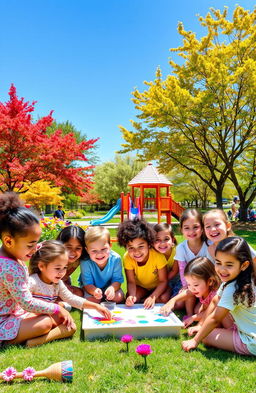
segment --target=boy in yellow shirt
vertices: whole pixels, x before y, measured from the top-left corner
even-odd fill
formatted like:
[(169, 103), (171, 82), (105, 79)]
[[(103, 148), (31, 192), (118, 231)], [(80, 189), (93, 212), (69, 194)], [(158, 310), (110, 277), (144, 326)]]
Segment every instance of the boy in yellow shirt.
[(127, 290), (126, 305), (131, 306), (135, 303), (144, 302), (144, 308), (148, 309), (154, 307), (155, 303), (166, 303), (170, 297), (170, 289), (168, 288), (166, 260), (164, 256), (153, 249), (154, 239), (155, 235), (152, 227), (145, 220), (136, 218), (133, 220), (127, 220), (119, 225), (117, 236), (119, 245), (125, 247), (127, 251), (124, 256), (124, 265), (127, 282)]

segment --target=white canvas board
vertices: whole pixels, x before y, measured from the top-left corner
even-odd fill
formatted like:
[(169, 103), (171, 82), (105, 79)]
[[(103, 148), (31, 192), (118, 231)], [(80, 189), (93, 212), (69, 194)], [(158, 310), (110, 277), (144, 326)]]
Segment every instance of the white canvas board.
[(181, 327), (183, 327), (183, 323), (173, 312), (168, 316), (163, 316), (159, 313), (162, 304), (157, 304), (153, 309), (147, 310), (143, 309), (143, 304), (136, 304), (132, 307), (128, 307), (124, 305), (116, 305), (112, 313), (112, 320), (107, 320), (95, 310), (84, 310), (83, 315), (82, 329), (83, 329), (85, 338), (90, 339), (100, 337), (104, 337), (108, 335), (113, 335), (120, 338), (123, 334), (128, 334), (132, 335), (136, 338), (170, 336), (179, 336)]

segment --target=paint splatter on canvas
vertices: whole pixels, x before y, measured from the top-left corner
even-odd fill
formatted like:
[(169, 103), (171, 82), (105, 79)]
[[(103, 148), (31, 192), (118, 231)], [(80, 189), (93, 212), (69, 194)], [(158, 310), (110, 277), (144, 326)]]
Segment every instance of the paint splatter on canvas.
[(108, 335), (114, 335), (118, 337), (128, 333), (133, 335), (136, 337), (153, 337), (173, 335), (179, 335), (180, 329), (183, 325), (174, 313), (172, 313), (166, 317), (165, 317), (159, 313), (161, 305), (156, 305), (152, 310), (145, 310), (141, 304), (137, 304), (132, 307), (127, 307), (124, 305), (117, 305), (112, 312), (112, 318), (108, 320), (104, 318), (94, 310), (90, 310), (84, 311), (82, 328), (84, 332), (85, 337), (89, 338), (98, 337), (102, 337)]

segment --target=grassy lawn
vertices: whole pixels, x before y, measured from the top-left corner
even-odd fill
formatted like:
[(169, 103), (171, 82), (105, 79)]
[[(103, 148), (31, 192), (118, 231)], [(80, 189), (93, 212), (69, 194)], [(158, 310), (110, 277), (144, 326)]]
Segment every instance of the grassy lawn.
[[(53, 392), (96, 393), (112, 392), (121, 393), (142, 393), (165, 392), (186, 393), (219, 392), (232, 393), (236, 392), (251, 393), (256, 392), (255, 381), (255, 357), (245, 357), (219, 350), (207, 349), (201, 344), (197, 350), (187, 354), (181, 350), (181, 341), (187, 338), (185, 330), (182, 330), (180, 338), (166, 338), (135, 340), (130, 345), (130, 353), (123, 352), (125, 345), (113, 337), (92, 341), (80, 341), (81, 315), (80, 311), (76, 310), (71, 312), (78, 326), (78, 330), (72, 339), (53, 342), (36, 348), (26, 349), (20, 345), (0, 349), (0, 372), (9, 366), (14, 366), (17, 370), (21, 371), (28, 366), (32, 366), (36, 369), (43, 369), (56, 362), (71, 359), (74, 365), (74, 380), (72, 384), (62, 384), (57, 382), (40, 379), (29, 382), (19, 381), (10, 383), (0, 382), (0, 391), (13, 393), (16, 389), (20, 392), (47, 393)], [(148, 369), (144, 370), (141, 366), (144, 362), (135, 351), (136, 346), (141, 342), (150, 344), (153, 352), (148, 358)], [(243, 236), (252, 246), (256, 248), (255, 232), (237, 231), (237, 235)], [(112, 248), (122, 255), (124, 251), (115, 242)], [(177, 234), (178, 242), (182, 241), (182, 236)], [(74, 272), (73, 283), (77, 278), (78, 274)], [(111, 228), (111, 235), (115, 237), (115, 230)]]

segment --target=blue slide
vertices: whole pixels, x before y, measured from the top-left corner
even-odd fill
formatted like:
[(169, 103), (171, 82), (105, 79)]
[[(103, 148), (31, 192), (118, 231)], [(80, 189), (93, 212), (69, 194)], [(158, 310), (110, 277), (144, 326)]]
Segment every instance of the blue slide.
[(93, 220), (89, 223), (94, 226), (102, 224), (108, 222), (114, 215), (120, 211), (121, 207), (121, 199), (120, 197), (117, 201), (116, 205), (111, 208), (104, 217), (94, 220)]

